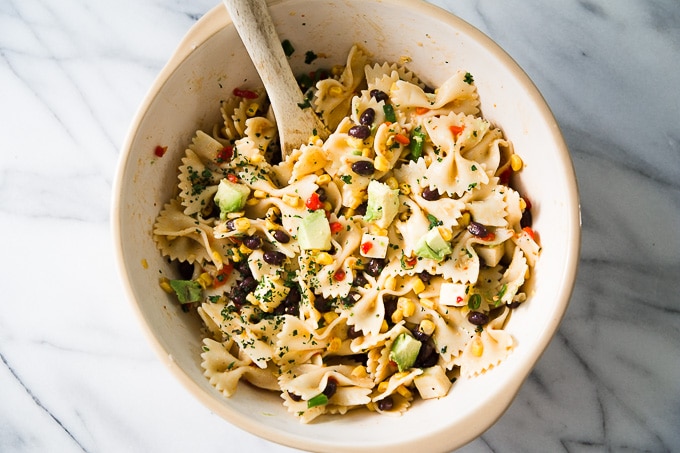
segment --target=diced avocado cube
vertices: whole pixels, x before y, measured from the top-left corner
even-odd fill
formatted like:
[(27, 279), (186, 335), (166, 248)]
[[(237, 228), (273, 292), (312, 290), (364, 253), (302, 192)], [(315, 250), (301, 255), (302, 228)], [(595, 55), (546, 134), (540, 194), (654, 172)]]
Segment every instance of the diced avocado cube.
[(438, 228), (435, 227), (428, 231), (429, 232), (419, 239), (414, 250), (417, 256), (432, 259), (436, 261), (442, 261), (446, 255), (452, 252), (452, 249), (450, 243), (442, 238)]
[(240, 211), (244, 208), (247, 199), (250, 193), (250, 188), (246, 185), (232, 182), (227, 179), (222, 179), (219, 184), (214, 199), (220, 210), (220, 216), (223, 221), (226, 217), (227, 213)]
[(179, 302), (183, 304), (187, 303), (198, 302), (202, 296), (202, 288), (198, 282), (191, 280), (170, 280), (169, 283), (171, 287), (175, 292), (178, 298)]
[(308, 214), (302, 219), (298, 227), (297, 238), (299, 245), (302, 250), (331, 250), (331, 231), (329, 222), (323, 209), (319, 209)]
[(369, 184), (367, 189), (368, 199), (366, 213), (363, 219), (369, 222), (373, 222), (381, 228), (387, 228), (391, 223), (397, 214), (399, 205), (399, 189), (392, 189), (386, 184), (373, 179)]
[(389, 358), (397, 364), (398, 369), (400, 372), (411, 368), (417, 359), (422, 343), (409, 334), (404, 332), (397, 337), (392, 344), (390, 351)]

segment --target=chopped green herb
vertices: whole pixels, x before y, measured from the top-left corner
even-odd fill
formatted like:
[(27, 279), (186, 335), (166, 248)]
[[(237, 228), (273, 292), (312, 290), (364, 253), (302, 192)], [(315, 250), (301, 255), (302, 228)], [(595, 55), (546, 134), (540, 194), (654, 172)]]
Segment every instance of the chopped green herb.
[(464, 77), (464, 82), (468, 84), (472, 84), (474, 81), (474, 79), (472, 75), (468, 72), (467, 71)]
[(384, 104), (383, 109), (385, 116), (385, 120), (392, 123), (396, 122), (396, 117), (393, 106), (389, 104)]
[(468, 307), (473, 310), (474, 310), (478, 309), (481, 305), (481, 300), (482, 300), (480, 295), (475, 293), (469, 297), (468, 303)]

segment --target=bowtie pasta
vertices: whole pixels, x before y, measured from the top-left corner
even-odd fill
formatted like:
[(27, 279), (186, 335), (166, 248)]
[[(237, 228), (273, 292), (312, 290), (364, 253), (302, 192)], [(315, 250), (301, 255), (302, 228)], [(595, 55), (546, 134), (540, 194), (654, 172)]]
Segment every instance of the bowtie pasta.
[(508, 184), (513, 173), (520, 171), (523, 163), (499, 129), (481, 117), (473, 76), (460, 70), (433, 91), (416, 76), (398, 64), (372, 64), (366, 52), (356, 45), (349, 53), (346, 64), (316, 79), (301, 80), (309, 103), (333, 132), (324, 140), (315, 135), (283, 161), (277, 161), (276, 125), (264, 92), (234, 89), (234, 96), (220, 104), (223, 120), (211, 133), (197, 131), (180, 162), (177, 195), (164, 206), (152, 231), (161, 254), (178, 263), (180, 278), (161, 278), (161, 286), (203, 319), (206, 334), (201, 355), (206, 378), (227, 398), (233, 394), (242, 379), (260, 388), (279, 392), (285, 407), (305, 424), (323, 414), (340, 414), (361, 407), (383, 414), (402, 414), (417, 399), (445, 397), (455, 379), (470, 379), (503, 361), (513, 349), (513, 337), (503, 328), (511, 311), (526, 299), (524, 284), (541, 251), (531, 226), (530, 203)]

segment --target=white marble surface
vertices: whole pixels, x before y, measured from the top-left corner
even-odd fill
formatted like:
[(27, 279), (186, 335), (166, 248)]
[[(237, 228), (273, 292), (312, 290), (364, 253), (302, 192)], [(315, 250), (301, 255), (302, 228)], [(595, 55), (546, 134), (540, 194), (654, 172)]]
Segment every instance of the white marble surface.
[[(195, 451), (292, 452), (232, 427), (195, 401), (154, 356), (122, 291), (114, 263), (109, 221), (111, 186), (119, 150), (137, 105), (184, 33), (217, 0), (0, 0), (0, 264), (0, 452), (176, 452)], [(558, 334), (506, 414), (488, 432), (461, 450), (465, 452), (509, 452), (680, 451), (680, 50), (680, 3), (676, 0), (572, 0), (568, 1), (440, 0), (435, 2), (471, 22), (503, 46), (533, 78), (561, 124), (574, 160), (582, 194), (583, 240), (581, 267), (571, 304)]]

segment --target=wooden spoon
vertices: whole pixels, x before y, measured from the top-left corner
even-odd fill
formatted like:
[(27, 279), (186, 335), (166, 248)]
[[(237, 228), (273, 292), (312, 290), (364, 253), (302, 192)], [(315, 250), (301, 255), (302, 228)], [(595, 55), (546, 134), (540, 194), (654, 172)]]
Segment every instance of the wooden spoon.
[(324, 140), (330, 133), (312, 108), (301, 108), (304, 98), (287, 60), (267, 6), (266, 0), (223, 0), (234, 25), (242, 40), (262, 80), (276, 119), (283, 160), (308, 140), (316, 132)]

